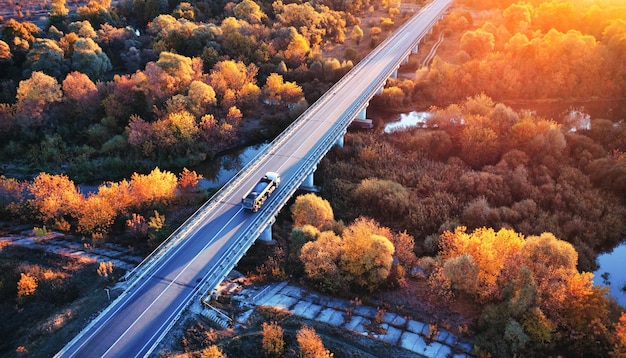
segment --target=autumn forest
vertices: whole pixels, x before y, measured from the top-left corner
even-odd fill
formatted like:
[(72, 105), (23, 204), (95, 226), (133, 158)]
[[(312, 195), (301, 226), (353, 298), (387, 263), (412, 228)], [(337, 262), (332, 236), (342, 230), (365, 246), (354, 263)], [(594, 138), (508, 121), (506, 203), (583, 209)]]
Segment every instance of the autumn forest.
[[(619, 245), (626, 238), (626, 7), (621, 0), (457, 0), (427, 39), (369, 106), (380, 116), (396, 111), (426, 110), (431, 114), (422, 126), (394, 132), (349, 130), (343, 147), (333, 148), (320, 163), (315, 177), (320, 193), (299, 195), (275, 223), (275, 247), (255, 245), (239, 267), (260, 281), (289, 280), (322, 293), (397, 308), (404, 315), (418, 317), (472, 339), (477, 357), (509, 357), (513, 356), (626, 357), (626, 313), (592, 277), (598, 255)], [(201, 175), (190, 169), (236, 147), (270, 141), (421, 6), (423, 1), (377, 0), (268, 1), (94, 0), (70, 7), (65, 0), (51, 0), (44, 24), (27, 21), (21, 8), (0, 21), (0, 227), (3, 234), (13, 227), (29, 227), (37, 238), (53, 231), (72, 238), (87, 249), (113, 243), (143, 257), (149, 253), (215, 192), (198, 187)], [(92, 291), (111, 283), (122, 272), (107, 263), (85, 265), (63, 256), (0, 245), (0, 334), (9, 338), (0, 344), (0, 356), (54, 355), (66, 341), (52, 342), (65, 324), (51, 325), (51, 312), (80, 311)], [(594, 100), (612, 106), (607, 116), (591, 117), (588, 123), (540, 116), (532, 104)], [(236, 356), (237, 350), (207, 332), (199, 345), (180, 348), (191, 356)], [(290, 356), (267, 348), (267, 337), (283, 330), (274, 322), (262, 325), (264, 356)], [(304, 329), (292, 341), (314, 340), (317, 357), (329, 356), (314, 330)], [(440, 33), (444, 39), (433, 61), (423, 67), (421, 61)], [(423, 302), (397, 302), (392, 298), (419, 291)], [(79, 184), (97, 183), (95, 191), (81, 192)]]

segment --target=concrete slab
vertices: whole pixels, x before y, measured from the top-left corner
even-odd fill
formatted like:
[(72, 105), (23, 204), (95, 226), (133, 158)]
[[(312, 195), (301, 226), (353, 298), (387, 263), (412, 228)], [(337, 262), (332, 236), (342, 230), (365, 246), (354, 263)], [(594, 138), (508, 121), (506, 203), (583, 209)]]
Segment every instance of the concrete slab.
[(317, 317), (317, 320), (327, 323), (331, 323), (329, 322), (332, 321), (333, 314), (334, 315), (337, 311), (332, 308), (327, 307), (322, 310)]
[(410, 332), (405, 331), (401, 335), (399, 342), (399, 344), (401, 347), (416, 353), (422, 353), (424, 348), (425, 344), (423, 337), (422, 337), (417, 334)]
[(349, 307), (349, 303), (347, 301), (338, 299), (330, 299), (327, 305), (327, 306), (340, 309), (346, 309)]
[(303, 300), (299, 300), (291, 310), (293, 314), (300, 316), (304, 316), (304, 315), (307, 310), (312, 304), (313, 303)]
[(362, 323), (364, 319), (363, 317), (356, 315), (358, 316), (352, 316), (351, 320), (347, 323), (344, 326), (345, 329), (354, 331), (359, 324), (363, 324)]
[(465, 339), (461, 339), (460, 342), (458, 342), (456, 346), (461, 349), (465, 352), (469, 353), (473, 353), (473, 344), (467, 340)]
[(453, 355), (452, 358), (471, 358), (472, 356), (467, 354), (461, 353), (457, 353)]
[(324, 307), (313, 303), (312, 302), (302, 314), (301, 316), (310, 319), (314, 319), (320, 312), (323, 308)]
[(424, 323), (413, 320), (409, 320), (407, 323), (407, 330), (413, 333), (420, 334), (421, 334), (423, 329), (424, 329), (425, 324)]
[(353, 312), (354, 314), (369, 318), (373, 318), (376, 314), (377, 310), (371, 307), (367, 306), (360, 305), (355, 308)]
[(242, 313), (238, 316), (236, 318), (236, 323), (243, 325), (243, 324), (247, 324), (251, 315), (254, 311), (253, 309), (250, 309)]
[(430, 337), (431, 333), (430, 329), (430, 325), (428, 324), (424, 324), (423, 328), (421, 333), (426, 337)]
[(407, 319), (399, 315), (396, 315), (396, 316), (392, 322), (390, 323), (393, 325), (397, 327), (403, 327), (406, 325)]
[(441, 345), (441, 347), (437, 353), (434, 357), (437, 358), (448, 358), (451, 354), (452, 351), (450, 347), (446, 345)]
[(387, 312), (383, 315), (382, 322), (384, 322), (390, 324), (394, 321), (393, 320), (397, 317), (397, 314), (389, 312)]
[(444, 347), (448, 348), (449, 351), (449, 347), (445, 346), (440, 343), (436, 342), (431, 342), (430, 344), (426, 345), (422, 354), (423, 354), (429, 357), (438, 357), (438, 354), (440, 350)]
[(279, 303), (275, 305), (275, 306), (279, 308), (283, 308), (289, 310), (298, 302), (299, 302), (299, 299), (297, 298), (286, 296), (281, 295), (277, 295), (279, 298)]
[(368, 335), (370, 333), (369, 332), (366, 327), (367, 325), (371, 324), (371, 321), (368, 319), (363, 317), (362, 321), (355, 327), (354, 332), (364, 335)]
[(390, 326), (386, 329), (386, 333), (381, 335), (380, 339), (388, 343), (396, 345), (399, 340), (403, 332), (403, 331), (399, 329), (392, 326)]
[(304, 292), (301, 288), (289, 285), (286, 285), (280, 292), (281, 294), (292, 297), (300, 298), (302, 297)]
[(341, 326), (344, 322), (344, 316), (345, 312), (337, 310), (334, 310), (334, 311), (328, 322), (329, 324), (337, 327)]
[(421, 338), (418, 340), (414, 341), (414, 347), (413, 351), (422, 354), (426, 351), (427, 343), (425, 339), (422, 335), (416, 334)]

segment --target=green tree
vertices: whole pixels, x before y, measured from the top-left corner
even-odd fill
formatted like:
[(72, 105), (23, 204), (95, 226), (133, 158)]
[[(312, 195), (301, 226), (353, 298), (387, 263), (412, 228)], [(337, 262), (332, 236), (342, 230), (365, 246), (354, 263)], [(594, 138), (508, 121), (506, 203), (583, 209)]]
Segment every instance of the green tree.
[[(388, 180), (375, 178), (369, 178), (362, 180), (356, 188), (353, 195), (366, 214), (373, 216), (375, 215), (385, 220), (392, 221), (407, 214), (411, 197), (410, 192), (403, 186), (396, 182)], [(379, 209), (384, 208), (384, 210)]]
[(90, 38), (78, 38), (74, 44), (74, 50), (72, 56), (72, 69), (83, 73), (89, 76), (93, 80), (100, 79), (104, 74), (112, 69), (112, 66), (109, 58), (102, 50), (99, 45)]
[(213, 88), (209, 85), (203, 82), (195, 80), (196, 81), (192, 81), (189, 87), (188, 96), (191, 101), (192, 108), (192, 112), (197, 116), (202, 116), (208, 112), (208, 107), (216, 104), (216, 94)]
[(64, 57), (64, 52), (54, 40), (46, 39), (36, 39), (27, 55), (27, 59), (25, 66), (31, 71), (38, 71), (43, 72), (55, 78), (59, 78), (66, 72), (68, 65)]

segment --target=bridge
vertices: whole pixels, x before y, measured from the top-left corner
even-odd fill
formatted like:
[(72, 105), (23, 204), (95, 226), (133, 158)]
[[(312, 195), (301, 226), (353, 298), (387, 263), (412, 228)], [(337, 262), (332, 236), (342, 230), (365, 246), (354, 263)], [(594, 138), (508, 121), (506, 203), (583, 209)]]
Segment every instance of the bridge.
[[(313, 186), (313, 175), (320, 160), (335, 145), (342, 145), (347, 128), (354, 119), (365, 119), (367, 105), (371, 98), (382, 90), (388, 78), (396, 76), (398, 67), (407, 60), (411, 53), (415, 53), (420, 42), (443, 15), (452, 0), (436, 0), (424, 7), (359, 63), (226, 184), (132, 272), (127, 273), (125, 291), (119, 296), (58, 353), (56, 357), (140, 357), (149, 356), (190, 304), (218, 286), (254, 242), (259, 238), (266, 238), (277, 214), (299, 187)], [(267, 171), (280, 172), (282, 182), (272, 196), (257, 213), (244, 211), (240, 203), (241, 199)]]

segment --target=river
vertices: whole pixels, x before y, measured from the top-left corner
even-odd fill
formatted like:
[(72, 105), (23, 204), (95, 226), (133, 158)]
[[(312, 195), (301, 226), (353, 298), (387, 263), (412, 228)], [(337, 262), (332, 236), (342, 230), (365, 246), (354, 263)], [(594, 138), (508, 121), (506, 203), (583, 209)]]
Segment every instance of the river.
[(626, 267), (624, 260), (626, 257), (626, 241), (612, 250), (611, 252), (599, 255), (596, 262), (599, 264), (599, 269), (594, 272), (594, 283), (609, 286), (611, 296), (621, 305), (626, 307)]
[(203, 179), (200, 180), (200, 188), (204, 189), (220, 187), (226, 183), (268, 145), (268, 142), (234, 149), (218, 156), (213, 160), (203, 162), (189, 169), (203, 176)]

